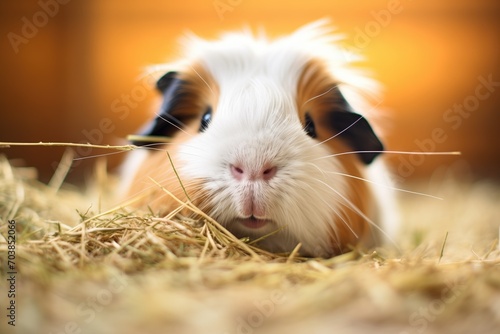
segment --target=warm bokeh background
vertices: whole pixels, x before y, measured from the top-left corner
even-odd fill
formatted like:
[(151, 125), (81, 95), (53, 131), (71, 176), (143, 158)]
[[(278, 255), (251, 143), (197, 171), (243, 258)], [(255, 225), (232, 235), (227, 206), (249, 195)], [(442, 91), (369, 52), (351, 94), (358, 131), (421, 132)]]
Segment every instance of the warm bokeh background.
[[(433, 131), (439, 133), (434, 141), (436, 151), (459, 150), (463, 152), (462, 157), (424, 157), (393, 156), (394, 169), (403, 181), (426, 177), (454, 170), (479, 177), (498, 178), (500, 165), (500, 86), (479, 90), (481, 99), (476, 98), (476, 88), (480, 83), (479, 77), (500, 83), (500, 2), (496, 0), (451, 0), (445, 1), (423, 0), (383, 0), (357, 2), (312, 0), (300, 1), (226, 0), (169, 1), (163, 0), (137, 1), (109, 0), (58, 0), (65, 3), (55, 7), (56, 0), (25, 0), (0, 2), (0, 50), (1, 92), (0, 141), (35, 141), (92, 142), (98, 144), (116, 144), (118, 140), (133, 132), (147, 119), (155, 104), (155, 93), (139, 79), (144, 66), (173, 59), (178, 49), (176, 42), (181, 33), (190, 30), (204, 37), (213, 38), (227, 29), (239, 29), (248, 23), (252, 28), (265, 27), (271, 36), (290, 32), (304, 24), (322, 17), (330, 17), (338, 28), (348, 36), (343, 46), (357, 48), (367, 59), (365, 65), (386, 88), (382, 107), (390, 112), (393, 122), (388, 133), (388, 148), (396, 150), (419, 150), (418, 142), (430, 143)], [(42, 181), (49, 178), (64, 149), (44, 147), (2, 149), (11, 158), (22, 158), (27, 165), (38, 167)], [(87, 174), (95, 159), (86, 159), (71, 171), (70, 180), (77, 181)], [(464, 116), (443, 119), (448, 109), (464, 103), (471, 109)], [(120, 155), (110, 156), (110, 166), (118, 164)], [(383, 16), (390, 7), (394, 6), (400, 13)], [(135, 95), (127, 108), (123, 99), (128, 95)], [(226, 11), (220, 16), (214, 6), (226, 6)], [(78, 155), (95, 155), (103, 151), (82, 152)], [(19, 45), (12, 47), (11, 38), (18, 38)], [(53, 16), (46, 20), (42, 7)], [(40, 26), (30, 30), (27, 21)], [(380, 13), (378, 23), (373, 13)], [(130, 110), (128, 116), (118, 111)]]

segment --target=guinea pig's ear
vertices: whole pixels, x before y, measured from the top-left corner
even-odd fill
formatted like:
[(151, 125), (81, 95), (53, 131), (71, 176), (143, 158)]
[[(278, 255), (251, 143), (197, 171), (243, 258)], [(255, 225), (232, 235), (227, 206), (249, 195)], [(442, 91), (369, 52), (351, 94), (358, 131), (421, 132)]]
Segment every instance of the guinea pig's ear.
[(352, 111), (352, 108), (343, 96), (339, 90), (337, 90), (336, 104), (340, 107), (332, 111), (327, 114), (327, 122), (333, 129), (337, 133), (339, 138), (343, 139), (354, 151), (360, 151), (358, 154), (360, 159), (366, 164), (370, 164), (384, 149), (383, 145), (375, 133), (367, 120), (363, 116)]
[[(185, 126), (182, 122), (171, 114), (172, 110), (178, 103), (182, 96), (180, 89), (183, 83), (183, 81), (177, 77), (177, 72), (168, 72), (159, 79), (156, 84), (157, 89), (163, 94), (163, 101), (156, 118), (151, 121), (140, 133), (141, 138), (150, 136), (159, 137), (167, 137), (171, 136)], [(132, 144), (140, 146), (159, 142), (152, 137), (151, 140), (133, 140)]]

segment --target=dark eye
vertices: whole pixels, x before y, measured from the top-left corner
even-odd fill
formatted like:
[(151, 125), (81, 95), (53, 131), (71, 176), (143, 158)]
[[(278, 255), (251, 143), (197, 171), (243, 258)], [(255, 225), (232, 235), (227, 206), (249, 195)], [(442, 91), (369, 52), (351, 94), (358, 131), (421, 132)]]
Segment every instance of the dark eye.
[(306, 113), (305, 118), (305, 124), (304, 129), (307, 134), (308, 135), (312, 138), (316, 138), (317, 136), (314, 123), (308, 113)]
[(201, 120), (199, 132), (202, 132), (206, 130), (211, 120), (212, 116), (212, 108), (210, 107), (208, 107)]

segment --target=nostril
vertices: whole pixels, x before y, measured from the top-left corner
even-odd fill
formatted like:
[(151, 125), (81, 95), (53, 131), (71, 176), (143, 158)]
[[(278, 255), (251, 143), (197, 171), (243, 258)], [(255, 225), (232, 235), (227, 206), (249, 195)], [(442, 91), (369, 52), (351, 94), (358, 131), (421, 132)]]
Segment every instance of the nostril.
[(267, 181), (271, 179), (275, 176), (277, 171), (277, 167), (273, 166), (273, 167), (268, 168), (263, 171), (262, 173), (263, 179)]
[(243, 169), (241, 167), (231, 164), (230, 167), (231, 175), (232, 173), (233, 177), (237, 179), (237, 180), (241, 180), (243, 177), (245, 173)]

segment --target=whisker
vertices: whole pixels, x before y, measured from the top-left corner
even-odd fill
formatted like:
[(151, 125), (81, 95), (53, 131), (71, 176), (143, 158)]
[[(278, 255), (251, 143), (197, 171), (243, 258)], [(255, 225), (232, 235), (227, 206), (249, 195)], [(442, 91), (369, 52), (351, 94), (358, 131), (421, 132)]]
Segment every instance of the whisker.
[[(144, 135), (139, 135), (134, 134), (130, 135), (127, 135), (127, 140), (131, 142), (142, 142), (151, 143), (156, 145), (156, 144), (160, 145), (169, 143), (173, 140), (172, 139), (171, 137), (160, 136)], [(148, 145), (149, 144), (145, 144), (144, 146)]]
[[(362, 119), (363, 119), (363, 116), (361, 116), (350, 125), (338, 133), (321, 142), (314, 145), (312, 146), (317, 146), (329, 141), (335, 138), (343, 133), (353, 126)], [(378, 103), (370, 107), (370, 110), (366, 113), (368, 114), (374, 109), (378, 107), (382, 102), (383, 101), (379, 101)]]
[(344, 155), (357, 154), (381, 153), (386, 154), (394, 154), (417, 155), (461, 155), (461, 151), (455, 151), (433, 152), (410, 151), (396, 151), (372, 150), (369, 150), (365, 151), (350, 151), (338, 153), (321, 157), (315, 159), (313, 160), (318, 160), (328, 158), (340, 156)]
[(166, 142), (164, 143), (154, 143), (146, 144), (141, 146), (137, 146), (136, 150), (137, 149), (142, 149), (156, 151), (167, 151), (163, 148), (157, 148), (152, 146), (164, 146), (162, 145), (173, 144), (171, 143)]
[[(323, 198), (321, 198), (322, 201), (341, 219), (344, 224), (353, 234), (356, 238), (360, 238), (359, 237), (349, 224), (339, 212), (335, 209)], [(308, 183), (305, 185), (314, 190), (314, 188)], [(338, 240), (338, 234), (336, 230), (334, 229), (335, 236), (336, 236)], [(316, 180), (317, 180), (319, 181), (320, 180), (316, 178)]]
[[(92, 155), (74, 158), (73, 161), (83, 160), (88, 159), (102, 157), (107, 156), (124, 153), (129, 153), (124, 151), (119, 151), (121, 152), (114, 152), (99, 154)], [(150, 144), (142, 146), (137, 146), (133, 147), (133, 150), (140, 149), (144, 149), (154, 151), (164, 151), (164, 149), (155, 148), (149, 146), (156, 145), (163, 145), (163, 143), (157, 143), (153, 144)], [(145, 147), (148, 146), (150, 147)]]
[(331, 88), (324, 92), (305, 101), (301, 107), (302, 108), (308, 103), (313, 100), (325, 95), (332, 91), (334, 89), (338, 87), (338, 85), (335, 85), (331, 87)]
[(127, 152), (112, 152), (110, 153), (106, 153), (93, 155), (81, 157), (76, 157), (71, 160), (76, 161), (82, 160), (96, 158), (108, 156), (125, 153)]
[(196, 70), (193, 66), (190, 66), (191, 68), (205, 84), (209, 89), (214, 96), (215, 96), (215, 93), (207, 82)]
[(333, 172), (324, 172), (326, 173), (339, 175), (352, 178), (355, 179), (361, 180), (375, 185), (385, 187), (385, 188), (393, 190), (407, 193), (431, 198), (441, 200), (443, 200), (443, 198), (424, 193), (412, 191), (395, 187), (381, 183), (375, 182), (365, 178), (352, 175), (344, 173), (331, 171)]
[[(134, 147), (133, 149), (142, 149), (142, 148), (146, 149), (151, 148), (152, 150), (163, 151), (168, 151), (164, 148), (154, 148), (151, 146), (157, 146), (170, 145), (179, 144), (172, 141), (172, 138), (168, 137), (145, 136), (135, 135), (128, 135), (127, 138), (130, 141), (143, 141), (147, 142), (150, 141), (155, 141), (155, 142)], [(184, 143), (182, 143), (182, 146), (187, 147), (198, 150), (204, 152), (203, 148), (199, 147), (200, 146)]]
[(361, 116), (357, 119), (350, 125), (341, 131), (332, 136), (325, 140), (316, 144), (312, 146), (314, 147), (323, 144), (339, 136), (344, 132), (346, 131), (353, 126), (358, 122), (363, 119), (363, 116)]
[(340, 197), (349, 205), (351, 209), (355, 212), (361, 217), (366, 220), (369, 224), (375, 228), (385, 236), (395, 247), (399, 249), (399, 248), (396, 242), (380, 227), (376, 224), (369, 218), (355, 205), (348, 199), (339, 192), (329, 185), (322, 181), (318, 179), (315, 179), (319, 182), (323, 184), (328, 188), (334, 192)]
[(176, 124), (168, 120), (161, 115), (157, 113), (155, 113), (156, 116), (169, 124), (173, 126), (177, 129), (186, 134), (190, 136), (193, 136), (182, 128), (186, 128), (186, 125), (179, 120), (173, 116), (167, 113), (168, 117), (175, 119), (182, 127), (177, 126)]

